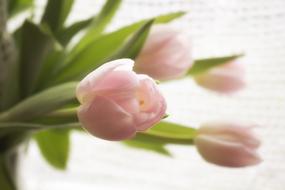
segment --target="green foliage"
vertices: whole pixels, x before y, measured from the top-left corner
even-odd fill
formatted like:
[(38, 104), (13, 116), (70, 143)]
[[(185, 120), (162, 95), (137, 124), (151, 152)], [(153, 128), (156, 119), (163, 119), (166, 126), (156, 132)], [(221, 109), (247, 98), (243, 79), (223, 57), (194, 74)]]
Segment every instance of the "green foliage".
[(210, 69), (214, 68), (214, 67), (228, 63), (228, 62), (236, 59), (242, 56), (243, 55), (234, 55), (230, 56), (222, 57), (212, 58), (196, 60), (194, 64), (188, 72), (188, 75), (196, 75), (205, 72)]
[(32, 7), (32, 6), (34, 2), (34, 0), (8, 0), (8, 8), (9, 16), (12, 17), (25, 10)]
[(22, 97), (26, 97), (32, 93), (34, 89), (39, 76), (40, 71), (44, 61), (52, 47), (53, 41), (52, 37), (48, 33), (43, 30), (43, 28), (29, 21), (25, 21), (25, 22), (20, 31), (21, 39), (20, 48), (21, 46), (20, 59), (20, 73), (21, 89)]
[[(55, 79), (54, 83), (57, 84), (65, 81), (72, 80), (77, 80), (81, 78), (91, 71), (97, 68), (104, 63), (111, 60), (114, 56), (114, 55), (122, 45), (126, 38), (130, 35), (131, 31), (128, 31), (127, 36), (124, 32), (126, 31), (119, 30), (119, 31), (104, 35), (100, 37), (77, 55), (70, 60), (55, 74), (54, 79)], [(144, 25), (148, 25), (150, 28), (149, 23), (143, 23), (141, 28), (145, 28)], [(142, 29), (141, 32), (148, 32)], [(141, 29), (139, 28), (138, 31)]]
[(73, 4), (74, 0), (48, 0), (48, 2), (41, 22), (48, 25), (51, 30), (53, 33), (57, 33), (64, 25), (65, 21), (67, 18), (69, 14)]
[[(84, 76), (89, 72), (97, 68), (104, 63), (111, 60), (115, 58), (131, 57), (134, 58), (141, 48), (150, 28), (153, 21), (145, 19), (110, 33), (102, 35), (94, 40), (95, 41), (90, 42), (88, 46), (78, 53), (72, 51), (67, 58), (65, 64), (55, 72), (53, 77), (54, 81), (50, 81), (51, 84), (56, 84), (70, 80), (76, 80), (80, 79)], [(173, 13), (159, 16), (155, 18), (154, 23), (161, 23), (168, 22), (183, 15), (182, 11), (181, 12)], [(134, 50), (128, 52), (129, 54), (128, 56), (126, 52), (128, 47)], [(126, 42), (127, 39), (133, 35), (132, 39)], [(135, 39), (139, 40), (135, 43), (131, 44)]]
[(57, 37), (58, 41), (60, 42), (62, 46), (66, 46), (75, 35), (79, 32), (84, 29), (88, 26), (90, 25), (93, 20), (93, 18), (89, 18), (89, 19), (84, 20), (74, 23), (73, 24), (69, 26), (64, 28), (58, 32)]
[(75, 129), (80, 130), (81, 128), (81, 124), (76, 122), (72, 123), (66, 122), (62, 124), (45, 124), (31, 123), (23, 122), (25, 123), (17, 122), (18, 123), (10, 122), (1, 122), (0, 125), (0, 138), (1, 138), (6, 135), (18, 133), (23, 133), (27, 132), (29, 133), (33, 133), (50, 129)]
[(58, 109), (75, 99), (75, 90), (77, 83), (70, 82), (70, 83), (63, 84), (43, 91), (24, 100), (15, 106), (0, 115), (0, 122), (17, 121), (27, 121), (31, 120)]
[(146, 139), (144, 139), (136, 137), (135, 139), (129, 140), (124, 141), (123, 143), (128, 146), (134, 148), (150, 151), (161, 154), (167, 156), (171, 156), (171, 153), (165, 148), (165, 144), (161, 143), (155, 143), (151, 142)]
[(122, 1), (123, 0), (107, 0), (105, 4), (98, 15), (95, 17), (94, 18), (90, 24), (86, 33), (83, 37), (75, 47), (72, 52), (72, 54), (75, 54), (79, 52), (83, 49), (89, 44), (97, 38), (104, 30), (110, 22), (118, 9)]
[[(77, 102), (75, 96), (76, 81), (108, 61), (120, 58), (135, 58), (141, 50), (153, 24), (166, 23), (183, 16), (185, 12), (177, 12), (158, 16), (154, 18), (142, 20), (109, 33), (105, 33), (106, 28), (113, 18), (121, 4), (122, 0), (107, 0), (103, 7), (96, 16), (65, 26), (65, 22), (73, 6), (74, 0), (48, 0), (40, 23), (26, 20), (20, 28), (13, 35), (19, 54), (13, 53), (13, 57), (18, 58), (15, 69), (11, 75), (19, 83), (21, 94), (14, 91), (7, 91), (7, 97), (14, 97), (10, 94), (21, 95), (20, 103), (14, 102), (0, 109), (0, 122), (0, 140), (3, 146), (3, 142), (15, 144), (33, 134), (44, 158), (53, 166), (59, 169), (66, 168), (68, 160), (70, 141), (70, 129), (79, 129), (81, 125), (78, 121), (76, 113)], [(195, 130), (171, 123), (162, 122), (147, 132), (139, 133), (136, 138), (124, 142), (129, 146), (151, 150), (166, 155), (170, 155), (164, 145), (169, 144), (191, 144)], [(33, 5), (33, 0), (9, 0), (9, 16), (11, 17)], [(82, 38), (69, 50), (65, 49), (72, 39), (82, 30), (86, 30)], [(2, 72), (9, 73), (7, 68), (0, 64)], [(0, 170), (0, 188), (4, 187), (1, 180), (2, 174)], [(17, 89), (11, 79), (10, 87)], [(0, 103), (7, 102), (2, 97), (0, 97)], [(3, 90), (0, 84), (0, 95)]]
[(154, 21), (154, 19), (151, 20), (147, 22), (129, 38), (117, 51), (110, 59), (110, 60), (115, 59), (124, 58), (128, 58), (135, 59), (135, 58), (139, 53), (144, 44), (145, 41), (149, 33), (151, 27)]
[(66, 168), (69, 156), (70, 144), (70, 137), (69, 133), (70, 133), (69, 129), (52, 129), (54, 130), (50, 130), (37, 133), (35, 136), (36, 141), (40, 150), (40, 151), (48, 163), (58, 169), (64, 169)]
[(170, 154), (165, 147), (165, 145), (170, 144), (180, 144), (189, 145), (193, 144), (193, 139), (196, 135), (196, 129), (169, 122), (161, 121), (161, 122), (157, 124), (146, 132), (138, 133), (135, 138), (123, 142), (127, 145), (136, 148), (144, 149), (156, 152), (162, 154), (166, 155), (170, 155)]
[(0, 55), (0, 111), (6, 110), (7, 109), (14, 105), (19, 99), (19, 84), (18, 73), (17, 52), (14, 43), (12, 39), (9, 35), (5, 33), (3, 36), (0, 36), (0, 50), (1, 48)]

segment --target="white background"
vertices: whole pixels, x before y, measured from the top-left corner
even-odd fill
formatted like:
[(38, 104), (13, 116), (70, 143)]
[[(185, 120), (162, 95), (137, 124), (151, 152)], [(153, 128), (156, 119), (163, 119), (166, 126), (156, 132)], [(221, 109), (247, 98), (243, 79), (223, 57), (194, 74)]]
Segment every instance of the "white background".
[[(246, 64), (248, 85), (244, 91), (232, 96), (223, 96), (209, 92), (196, 86), (191, 79), (172, 82), (161, 87), (168, 101), (168, 113), (170, 113), (170, 120), (194, 126), (209, 120), (232, 120), (253, 123), (261, 125), (256, 130), (263, 142), (260, 153), (265, 161), (259, 166), (242, 169), (230, 169), (218, 167), (204, 162), (196, 152), (195, 148), (186, 146), (168, 146), (174, 157), (165, 157), (156, 154), (134, 149), (130, 149), (118, 143), (103, 141), (84, 134), (73, 134), (72, 139), (72, 152), (68, 169), (63, 172), (52, 169), (42, 160), (37, 149), (32, 142), (27, 156), (23, 157), (22, 168), (22, 180), (28, 190), (114, 190), (130, 189), (135, 190), (266, 190), (285, 190), (285, 139), (285, 88), (285, 0), (279, 0), (176, 0), (125, 0), (121, 9), (113, 23), (110, 30), (139, 19), (171, 11), (186, 10), (190, 12), (187, 16), (173, 25), (187, 33), (192, 37), (194, 58), (245, 52), (246, 56), (241, 60)], [(99, 0), (78, 0), (69, 22), (90, 16), (97, 12), (103, 1)], [(37, 6), (42, 7), (44, 1), (39, 1)]]

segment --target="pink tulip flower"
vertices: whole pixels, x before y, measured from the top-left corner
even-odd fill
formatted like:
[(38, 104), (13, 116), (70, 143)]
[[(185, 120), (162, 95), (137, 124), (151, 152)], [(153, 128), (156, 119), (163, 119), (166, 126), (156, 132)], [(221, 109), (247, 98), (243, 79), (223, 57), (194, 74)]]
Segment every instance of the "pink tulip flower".
[(80, 107), (78, 111), (78, 117), (85, 129), (95, 136), (108, 140), (122, 140), (134, 137), (137, 131), (143, 131), (151, 127), (156, 123), (160, 121), (165, 114), (166, 108), (166, 103), (164, 98), (160, 92), (154, 80), (146, 75), (141, 74), (137, 74), (132, 70), (134, 63), (131, 59), (121, 59), (106, 63), (86, 76), (79, 84), (76, 91), (77, 98), (82, 105)]
[(154, 26), (149, 35), (147, 39), (143, 48), (138, 56), (135, 61), (135, 72), (146, 74), (157, 80), (166, 80), (175, 79), (183, 76), (192, 65), (193, 62), (191, 54), (191, 45), (189, 40), (183, 33), (179, 32), (168, 26), (164, 25)]
[(196, 139), (195, 137), (194, 142), (199, 152), (204, 159), (209, 162), (215, 164), (222, 166), (231, 167), (242, 167), (246, 166), (255, 165), (261, 162), (260, 158), (256, 151), (260, 144), (260, 142), (252, 132), (251, 127), (244, 127), (237, 125), (233, 124), (221, 123), (214, 123), (212, 124), (207, 124), (198, 129), (198, 133)]
[(198, 85), (207, 89), (222, 93), (228, 94), (233, 93), (245, 87), (245, 71), (243, 66), (240, 61), (234, 60), (228, 63), (216, 67), (204, 73), (198, 75), (194, 77), (195, 80)]

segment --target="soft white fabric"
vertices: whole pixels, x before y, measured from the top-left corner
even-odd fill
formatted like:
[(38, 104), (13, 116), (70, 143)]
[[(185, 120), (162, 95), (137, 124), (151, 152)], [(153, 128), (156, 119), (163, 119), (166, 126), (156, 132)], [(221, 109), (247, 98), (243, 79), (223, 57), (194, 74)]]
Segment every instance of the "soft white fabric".
[[(201, 123), (210, 120), (222, 119), (256, 123), (262, 126), (256, 129), (264, 142), (260, 152), (265, 160), (260, 166), (243, 169), (228, 169), (214, 166), (204, 162), (192, 147), (182, 146), (168, 146), (173, 154), (172, 158), (162, 156), (152, 153), (127, 148), (117, 143), (104, 141), (82, 134), (73, 134), (73, 146), (69, 166), (65, 173), (50, 168), (40, 157), (37, 149), (33, 143), (28, 152), (28, 156), (23, 158), (22, 175), (26, 190), (91, 190), (95, 189), (106, 190), (121, 190), (125, 189), (142, 190), (230, 190), (285, 190), (285, 184), (285, 73), (285, 0), (279, 0), (148, 0), (125, 0), (121, 10), (109, 30), (145, 17), (176, 10), (189, 10), (190, 14), (183, 19), (175, 23), (174, 25), (188, 32), (193, 39), (195, 58), (243, 52), (247, 53), (243, 60), (247, 65), (248, 88), (234, 96), (223, 96), (211, 93), (198, 87), (189, 79), (170, 83), (162, 86), (163, 91), (168, 101), (170, 120), (196, 126)], [(97, 11), (103, 0), (78, 0), (73, 14), (69, 21), (85, 18)], [(42, 1), (39, 1), (38, 6), (42, 7)]]

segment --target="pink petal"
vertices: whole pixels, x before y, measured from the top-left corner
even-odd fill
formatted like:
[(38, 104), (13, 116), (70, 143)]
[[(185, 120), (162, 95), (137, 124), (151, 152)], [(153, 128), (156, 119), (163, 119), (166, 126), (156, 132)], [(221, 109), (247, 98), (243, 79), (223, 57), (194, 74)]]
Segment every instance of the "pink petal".
[(232, 93), (241, 89), (245, 87), (245, 83), (243, 78), (238, 74), (235, 74), (234, 71), (228, 72), (230, 71), (225, 71), (213, 70), (215, 71), (210, 71), (210, 72), (199, 75), (195, 78), (196, 81), (199, 85), (209, 89), (212, 90), (224, 93)]
[(136, 131), (133, 122), (132, 116), (111, 100), (107, 98), (99, 96), (96, 96), (90, 104), (81, 106), (78, 112), (78, 116), (80, 121), (86, 129), (88, 131), (95, 136), (108, 140), (122, 140), (131, 138), (135, 135)]
[(207, 135), (198, 135), (195, 139), (195, 143), (198, 150), (202, 157), (209, 162), (212, 163), (222, 166), (233, 167), (242, 167), (246, 166), (255, 165), (261, 162), (261, 161), (260, 157), (256, 154), (255, 150), (247, 147), (237, 142), (230, 142), (214, 137)]
[(234, 142), (239, 142), (243, 144), (252, 148), (257, 148), (259, 147), (261, 143), (260, 141), (253, 132), (250, 127), (242, 127), (236, 124), (230, 123), (220, 123), (216, 122), (216, 123), (203, 124), (203, 126), (198, 129), (198, 133), (201, 134), (215, 136), (222, 139)]
[(138, 99), (144, 103), (141, 106), (141, 112), (135, 115), (135, 121), (137, 130), (141, 130), (139, 131), (145, 130), (151, 127), (156, 123), (160, 121), (165, 114), (166, 108), (166, 102), (163, 96), (162, 95), (159, 91), (157, 86), (153, 80), (149, 77), (145, 75), (139, 75), (140, 79), (140, 87), (138, 91)]
[(112, 61), (105, 64), (101, 66), (92, 72), (87, 75), (78, 85), (76, 91), (76, 95), (79, 101), (82, 103), (87, 99), (85, 96), (90, 96), (91, 93), (94, 93), (94, 89), (102, 79), (106, 76), (111, 72), (115, 70), (119, 70), (132, 71), (132, 70), (134, 63), (132, 60), (128, 59), (120, 59), (118, 60)]

